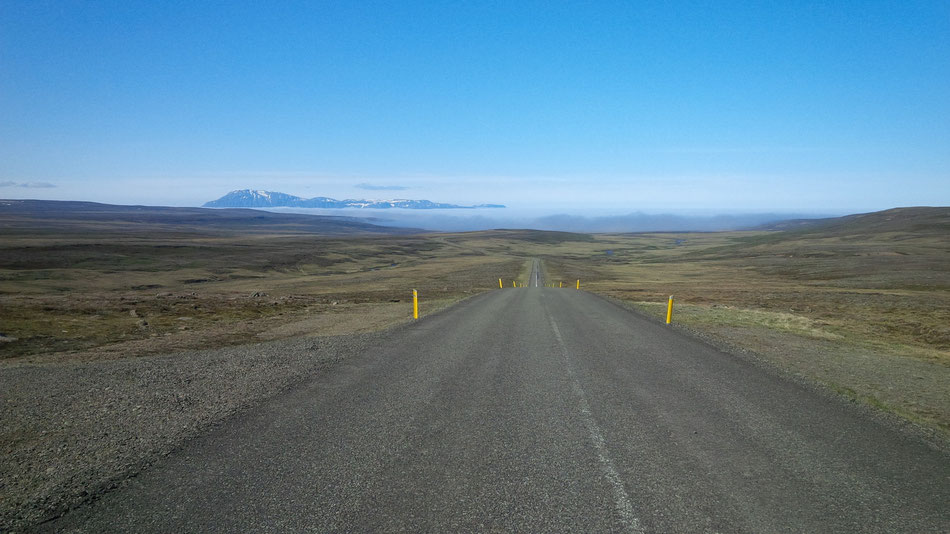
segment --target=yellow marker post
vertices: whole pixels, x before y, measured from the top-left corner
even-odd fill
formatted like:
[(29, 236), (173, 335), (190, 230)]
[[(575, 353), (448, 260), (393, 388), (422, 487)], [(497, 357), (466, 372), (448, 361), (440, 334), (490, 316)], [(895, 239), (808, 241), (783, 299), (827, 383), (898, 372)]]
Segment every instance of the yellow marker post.
[(413, 293), (413, 317), (414, 319), (418, 319), (418, 292), (414, 288)]
[(498, 280), (500, 290), (502, 287), (503, 289), (503, 285), (502, 280), (500, 277)]
[(515, 281), (512, 281), (512, 287), (515, 288), (517, 287), (517, 285)]
[(563, 288), (563, 282), (561, 282), (563, 281), (559, 282), (559, 288)]
[(576, 285), (576, 289), (579, 290), (580, 280), (577, 280)]
[(673, 307), (673, 296), (669, 296), (667, 315), (666, 320), (666, 324), (671, 324)]

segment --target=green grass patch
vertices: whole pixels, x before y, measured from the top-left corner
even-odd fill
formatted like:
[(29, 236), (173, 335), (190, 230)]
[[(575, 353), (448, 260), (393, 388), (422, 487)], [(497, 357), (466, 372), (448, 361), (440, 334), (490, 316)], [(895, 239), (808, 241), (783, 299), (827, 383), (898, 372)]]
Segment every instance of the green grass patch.
[[(818, 321), (799, 315), (789, 313), (752, 309), (744, 309), (731, 306), (678, 303), (674, 299), (673, 322), (681, 322), (688, 325), (710, 325), (749, 328), (763, 328), (781, 331), (816, 339), (836, 340), (844, 338), (840, 334), (834, 333)], [(633, 302), (633, 306), (648, 314), (665, 319), (667, 311), (667, 303), (647, 302)]]

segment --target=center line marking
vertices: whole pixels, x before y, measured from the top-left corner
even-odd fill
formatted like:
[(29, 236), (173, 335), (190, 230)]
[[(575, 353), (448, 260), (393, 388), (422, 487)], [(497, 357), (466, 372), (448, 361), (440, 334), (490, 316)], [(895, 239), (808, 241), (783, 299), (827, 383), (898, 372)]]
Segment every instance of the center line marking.
[(557, 325), (553, 317), (549, 316), (550, 322), (559, 345), (561, 347), (568, 374), (571, 380), (572, 389), (578, 400), (581, 414), (593, 444), (605, 478), (611, 486), (614, 496), (615, 508), (625, 524), (625, 531), (632, 533), (642, 533), (643, 531), (636, 516), (631, 502), (618, 473), (610, 457), (602, 431), (594, 419), (585, 393), (575, 374), (568, 350)]

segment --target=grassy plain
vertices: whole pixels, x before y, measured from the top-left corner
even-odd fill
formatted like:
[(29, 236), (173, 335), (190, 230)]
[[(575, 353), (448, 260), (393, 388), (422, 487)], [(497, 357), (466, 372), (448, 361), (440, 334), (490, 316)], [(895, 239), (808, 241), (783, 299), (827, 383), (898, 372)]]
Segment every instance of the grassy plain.
[(207, 210), (105, 206), (85, 203), (22, 203), (2, 200), (0, 220), (0, 358), (29, 357), (66, 359), (135, 356), (301, 335), (328, 335), (378, 330), (411, 318), (411, 290), (418, 289), (422, 316), (468, 296), (498, 287), (500, 277), (508, 287), (513, 280), (527, 281), (532, 258), (521, 250), (521, 243), (553, 244), (568, 239), (591, 239), (587, 236), (526, 231), (505, 231), (471, 234), (414, 234), (331, 218), (271, 214), (246, 210)]
[(320, 235), (296, 226), (262, 227), (250, 231), (206, 223), (186, 225), (73, 220), (52, 228), (37, 220), (0, 221), (0, 358), (59, 359), (124, 357), (301, 335), (325, 335), (374, 330), (409, 320), (412, 288), (419, 289), (423, 315), (471, 295), (519, 280), (526, 282), (533, 258), (540, 258), (548, 281), (570, 287), (580, 278), (582, 288), (620, 300), (659, 318), (670, 294), (676, 297), (674, 321), (727, 346), (751, 351), (779, 367), (950, 436), (950, 222), (950, 208), (893, 210), (823, 224), (790, 225), (788, 231), (596, 235), (510, 230), (454, 234)]
[[(0, 354), (7, 357), (78, 351), (111, 345), (111, 352), (155, 352), (250, 341), (299, 334), (329, 334), (377, 329), (409, 319), (412, 289), (419, 289), (422, 314), (478, 292), (497, 287), (497, 278), (516, 279), (524, 269), (525, 258), (470, 251), (441, 236), (367, 236), (343, 238), (297, 235), (217, 236), (106, 235), (100, 232), (89, 238), (73, 237), (38, 239), (34, 236), (4, 236), (0, 245), (0, 305), (3, 311), (0, 329), (9, 341), (0, 344)], [(128, 344), (145, 339), (148, 343)]]

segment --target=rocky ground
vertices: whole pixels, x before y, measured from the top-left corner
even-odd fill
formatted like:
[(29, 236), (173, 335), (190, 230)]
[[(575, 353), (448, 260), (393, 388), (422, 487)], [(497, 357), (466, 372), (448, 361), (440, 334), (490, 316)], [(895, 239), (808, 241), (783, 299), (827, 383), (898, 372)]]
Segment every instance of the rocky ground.
[(157, 356), (97, 359), (57, 358), (0, 361), (0, 532), (22, 531), (97, 496), (220, 421), (307, 378), (319, 370), (366, 349), (380, 333), (322, 337), (303, 337), (246, 345)]

